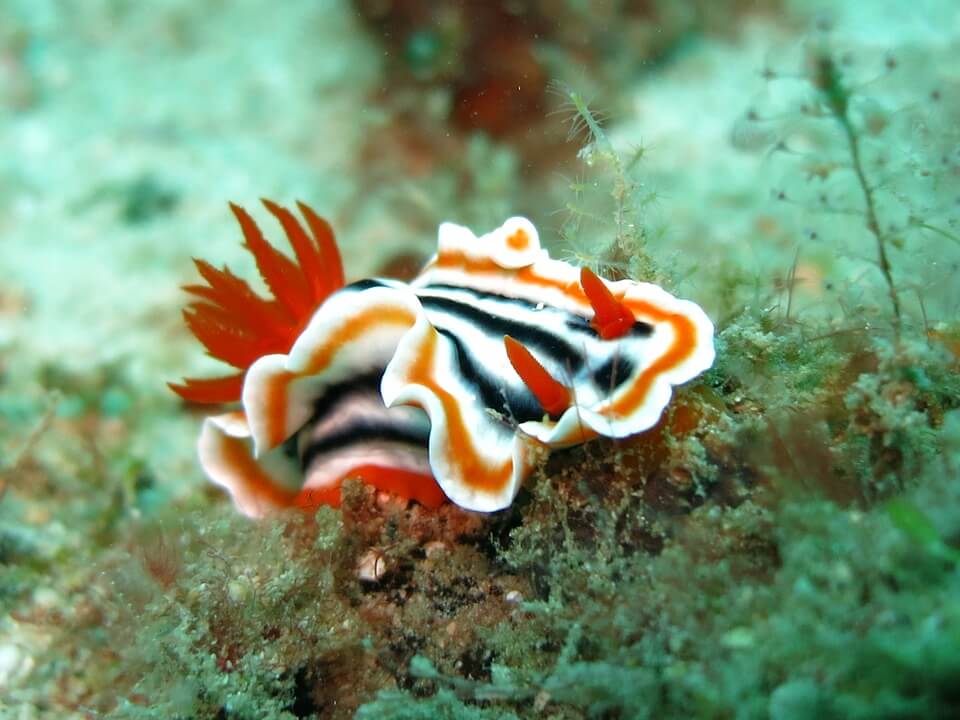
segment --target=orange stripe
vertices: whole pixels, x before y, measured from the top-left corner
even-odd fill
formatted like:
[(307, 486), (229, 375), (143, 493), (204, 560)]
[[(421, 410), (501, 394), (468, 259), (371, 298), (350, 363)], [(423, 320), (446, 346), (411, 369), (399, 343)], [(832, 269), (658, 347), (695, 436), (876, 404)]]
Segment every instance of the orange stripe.
[(356, 341), (368, 333), (386, 325), (412, 326), (417, 317), (406, 308), (393, 305), (371, 307), (348, 321), (335, 331), (328, 335), (324, 342), (312, 351), (304, 369), (297, 372), (286, 372), (270, 377), (264, 390), (267, 420), (266, 433), (269, 447), (273, 448), (286, 440), (286, 415), (287, 393), (290, 383), (301, 377), (316, 375), (328, 367), (345, 344)]
[(238, 478), (240, 486), (263, 503), (269, 510), (288, 506), (294, 501), (295, 493), (277, 486), (252, 457), (247, 441), (243, 439), (221, 434), (219, 448), (222, 460), (230, 470), (232, 476)]
[(681, 314), (668, 312), (647, 302), (641, 301), (625, 301), (633, 314), (651, 318), (655, 322), (665, 322), (670, 324), (674, 331), (674, 339), (667, 351), (658, 357), (656, 361), (646, 368), (631, 386), (610, 408), (611, 414), (622, 417), (630, 414), (643, 404), (652, 385), (658, 376), (672, 370), (688, 359), (695, 352), (697, 345), (697, 334), (694, 322), (689, 318)]
[(315, 510), (324, 504), (339, 508), (341, 501), (340, 487), (345, 478), (357, 478), (370, 485), (406, 499), (413, 499), (429, 509), (434, 509), (446, 502), (446, 497), (432, 475), (404, 469), (370, 464), (358, 465), (342, 475), (337, 481), (328, 487), (320, 488), (304, 488), (297, 492), (288, 490), (275, 484), (273, 480), (253, 458), (245, 439), (221, 435), (219, 448), (222, 459), (233, 477), (238, 479), (238, 487), (261, 502), (265, 511), (293, 506), (305, 510)]
[(299, 375), (314, 375), (327, 368), (343, 345), (355, 341), (364, 335), (385, 325), (398, 325), (410, 327), (416, 322), (416, 315), (406, 308), (394, 305), (372, 306), (354, 317), (328, 336), (325, 342), (311, 353), (307, 366)]
[(407, 382), (422, 385), (430, 390), (439, 400), (446, 416), (448, 441), (447, 454), (451, 464), (458, 468), (454, 475), (462, 479), (466, 485), (474, 489), (497, 493), (508, 483), (513, 470), (512, 458), (497, 467), (489, 467), (478, 452), (462, 415), (458, 399), (438, 385), (432, 374), (432, 366), (436, 357), (438, 332), (431, 326), (418, 355), (417, 361), (410, 369), (407, 376)]
[(283, 443), (287, 439), (285, 430), (286, 420), (287, 389), (289, 385), (297, 376), (293, 373), (284, 371), (276, 375), (269, 376), (265, 383), (263, 391), (265, 402), (267, 423), (266, 432), (269, 450)]
[[(674, 342), (650, 367), (643, 371), (631, 388), (615, 403), (608, 409), (611, 414), (621, 417), (628, 415), (642, 405), (656, 377), (673, 369), (686, 360), (695, 352), (697, 345), (697, 334), (695, 325), (692, 320), (684, 315), (667, 311), (646, 301), (624, 299), (622, 303), (629, 308), (638, 319), (648, 319), (654, 322), (669, 323), (674, 331)], [(506, 270), (489, 259), (478, 260), (469, 258), (459, 251), (447, 251), (438, 254), (436, 266), (446, 269), (459, 269), (469, 274), (512, 274), (517, 282), (537, 288), (548, 288), (560, 291), (569, 299), (589, 306), (589, 302), (579, 282), (563, 282), (536, 274), (532, 265), (514, 271)]]
[(519, 228), (506, 238), (506, 243), (508, 247), (514, 250), (521, 251), (525, 249), (529, 246), (529, 236), (523, 228)]
[(566, 295), (569, 299), (584, 305), (585, 309), (591, 307), (578, 281), (564, 282), (541, 276), (533, 272), (532, 265), (512, 270), (505, 269), (491, 259), (472, 259), (465, 256), (461, 251), (444, 251), (439, 254), (435, 264), (431, 266), (446, 269), (460, 269), (468, 274), (489, 275), (511, 275), (519, 283), (528, 285), (538, 288), (549, 288), (558, 290)]

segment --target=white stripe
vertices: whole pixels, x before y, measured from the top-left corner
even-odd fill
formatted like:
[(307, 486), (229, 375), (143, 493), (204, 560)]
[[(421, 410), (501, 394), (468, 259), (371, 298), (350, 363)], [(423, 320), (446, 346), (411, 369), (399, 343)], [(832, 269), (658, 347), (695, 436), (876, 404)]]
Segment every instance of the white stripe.
[(384, 441), (369, 441), (335, 449), (317, 456), (306, 470), (304, 490), (321, 490), (333, 486), (356, 468), (365, 465), (375, 465), (431, 475), (431, 468), (426, 447), (414, 447), (408, 444)]

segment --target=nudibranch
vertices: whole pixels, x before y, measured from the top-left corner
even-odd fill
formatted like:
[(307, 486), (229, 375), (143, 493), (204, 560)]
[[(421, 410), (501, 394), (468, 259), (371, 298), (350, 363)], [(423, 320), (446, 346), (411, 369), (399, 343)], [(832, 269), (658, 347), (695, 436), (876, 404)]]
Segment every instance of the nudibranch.
[(227, 489), (241, 512), (256, 517), (286, 507), (315, 508), (322, 504), (339, 505), (341, 482), (351, 477), (433, 508), (448, 500), (468, 510), (490, 512), (508, 507), (545, 450), (576, 445), (598, 436), (624, 438), (655, 426), (676, 385), (687, 382), (711, 366), (714, 356), (712, 324), (698, 304), (676, 298), (656, 285), (628, 280), (608, 282), (587, 269), (549, 258), (531, 221), (516, 216), (482, 237), (455, 223), (440, 224), (437, 252), (411, 283), (375, 278), (347, 284), (331, 227), (305, 204), (298, 204), (303, 221), (282, 206), (263, 201), (283, 229), (294, 252), (295, 261), (268, 243), (252, 218), (238, 206), (230, 206), (272, 298), (263, 298), (230, 271), (194, 260), (206, 284), (184, 287), (195, 299), (184, 312), (187, 325), (211, 355), (237, 368), (236, 374), (217, 379), (191, 379), (170, 386), (189, 402), (235, 405), (235, 409), (205, 419), (198, 443), (200, 463), (211, 480)]

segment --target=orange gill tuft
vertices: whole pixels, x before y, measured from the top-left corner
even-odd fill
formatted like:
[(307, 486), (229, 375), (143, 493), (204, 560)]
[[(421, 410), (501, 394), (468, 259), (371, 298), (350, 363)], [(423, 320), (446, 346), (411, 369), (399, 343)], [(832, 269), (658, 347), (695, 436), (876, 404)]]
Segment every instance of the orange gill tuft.
[(264, 298), (255, 293), (246, 281), (233, 274), (228, 268), (218, 269), (203, 260), (193, 260), (205, 284), (185, 285), (184, 290), (197, 297), (184, 312), (185, 322), (210, 355), (240, 370), (237, 374), (211, 379), (185, 379), (183, 384), (168, 383), (172, 390), (189, 402), (208, 404), (236, 402), (240, 400), (244, 371), (262, 355), (288, 352), (321, 302), (344, 285), (342, 264), (330, 226), (304, 203), (297, 203), (308, 229), (286, 208), (264, 199), (263, 204), (280, 223), (295, 254), (295, 262), (267, 242), (256, 223), (245, 210), (234, 204), (229, 205), (243, 232), (246, 249), (254, 256), (258, 270), (272, 297)]

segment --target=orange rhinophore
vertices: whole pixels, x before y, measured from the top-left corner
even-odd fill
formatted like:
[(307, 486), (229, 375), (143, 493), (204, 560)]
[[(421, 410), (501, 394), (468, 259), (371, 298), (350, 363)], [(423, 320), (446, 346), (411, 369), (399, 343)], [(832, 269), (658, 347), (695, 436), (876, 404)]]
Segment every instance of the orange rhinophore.
[(635, 325), (635, 318), (629, 309), (613, 295), (600, 278), (587, 267), (582, 267), (580, 273), (580, 283), (594, 311), (594, 316), (590, 323), (603, 339), (608, 340), (622, 337)]
[(558, 416), (572, 404), (572, 391), (553, 377), (549, 372), (524, 345), (507, 334), (504, 338), (504, 343), (507, 356), (511, 364), (526, 385), (535, 396), (543, 408), (549, 415)]

